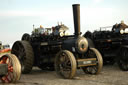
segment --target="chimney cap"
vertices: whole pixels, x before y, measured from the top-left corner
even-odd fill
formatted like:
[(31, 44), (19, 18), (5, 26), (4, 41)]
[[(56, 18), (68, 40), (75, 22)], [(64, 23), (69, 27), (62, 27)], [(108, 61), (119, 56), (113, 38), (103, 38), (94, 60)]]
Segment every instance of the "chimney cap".
[(76, 6), (80, 6), (80, 4), (73, 4), (73, 6), (78, 5)]

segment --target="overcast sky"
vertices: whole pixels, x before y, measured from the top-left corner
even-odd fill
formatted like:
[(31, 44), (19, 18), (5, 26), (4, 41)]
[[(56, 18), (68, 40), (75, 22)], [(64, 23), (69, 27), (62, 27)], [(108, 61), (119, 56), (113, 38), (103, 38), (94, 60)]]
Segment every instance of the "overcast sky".
[(115, 24), (116, 23), (120, 23), (121, 20), (124, 20), (125, 23), (128, 24), (128, 10), (127, 12), (128, 4), (127, 6), (128, 0), (62, 0), (64, 1), (60, 0), (0, 0), (0, 42), (1, 40), (4, 44), (8, 43), (12, 43), (17, 40), (20, 40), (24, 32), (25, 33), (31, 33), (31, 32), (33, 29), (33, 25), (34, 23), (35, 27), (39, 27), (39, 25), (41, 25), (45, 28), (55, 26), (57, 25), (57, 22), (62, 22), (70, 28), (70, 32), (73, 33), (74, 33), (73, 17), (72, 12), (72, 4), (76, 4), (78, 3), (80, 4), (81, 14), (81, 30), (83, 34), (88, 30), (100, 29), (98, 28), (100, 27), (107, 26), (111, 26)]

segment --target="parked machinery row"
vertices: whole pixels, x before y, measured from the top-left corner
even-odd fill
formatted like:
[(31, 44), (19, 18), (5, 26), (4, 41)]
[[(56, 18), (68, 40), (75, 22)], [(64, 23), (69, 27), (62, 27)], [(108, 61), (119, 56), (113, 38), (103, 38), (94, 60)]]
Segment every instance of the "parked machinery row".
[(0, 43), (0, 80), (3, 82), (7, 82), (7, 83), (11, 82), (15, 82), (20, 79), (21, 74), (21, 70), (24, 74), (31, 72), (33, 66), (37, 66), (43, 70), (45, 69), (50, 70), (54, 70), (60, 75), (65, 78), (73, 78), (75, 75), (77, 69), (82, 69), (85, 73), (92, 74), (97, 74), (101, 71), (103, 64), (104, 59), (104, 63), (109, 63), (113, 64), (113, 63), (117, 62), (121, 70), (128, 71), (128, 44), (127, 46), (128, 40), (128, 32), (124, 30), (128, 27), (128, 26), (123, 24), (118, 24), (114, 25), (111, 31), (105, 30), (100, 29), (100, 31), (94, 31), (93, 33), (89, 31), (87, 32), (82, 36), (81, 37), (80, 26), (80, 5), (78, 4), (74, 4), (73, 7), (74, 28), (75, 33), (73, 34), (75, 35), (69, 35), (69, 31), (68, 33), (69, 28), (63, 24), (50, 28), (43, 28), (41, 25), (40, 28), (34, 28), (32, 32), (32, 34), (24, 33), (20, 41), (16, 41), (13, 45), (12, 50), (10, 49), (6, 49), (8, 46), (2, 46)]
[(63, 24), (50, 28), (44, 30), (43, 27), (38, 28), (40, 29), (35, 29), (33, 30), (31, 35), (30, 35), (26, 33), (23, 35), (21, 40), (15, 42), (12, 48), (12, 53), (16, 55), (20, 61), (22, 68), (22, 73), (29, 73), (32, 69), (33, 66), (37, 66), (42, 69), (46, 69), (53, 70), (55, 69), (58, 74), (65, 78), (73, 78), (76, 72), (76, 69), (82, 68), (85, 73), (93, 74), (97, 74), (101, 71), (103, 63), (101, 54), (99, 53), (97, 49), (88, 47), (88, 43), (87, 39), (81, 36), (80, 27), (80, 6), (79, 4), (75, 4), (73, 5), (74, 23), (74, 28), (75, 32), (74, 35), (68, 35), (68, 28), (64, 25)]
[[(98, 49), (102, 55), (103, 57), (104, 63), (108, 63), (113, 64), (116, 62), (117, 62), (121, 70), (122, 69), (124, 71), (128, 71), (128, 33), (127, 29), (128, 27), (123, 21), (119, 24), (115, 24), (112, 29), (113, 30), (103, 30), (102, 27), (99, 31), (89, 32), (89, 31), (84, 34), (84, 38), (85, 36), (88, 40), (89, 44), (90, 47), (94, 47)], [(107, 29), (106, 27), (105, 29)]]

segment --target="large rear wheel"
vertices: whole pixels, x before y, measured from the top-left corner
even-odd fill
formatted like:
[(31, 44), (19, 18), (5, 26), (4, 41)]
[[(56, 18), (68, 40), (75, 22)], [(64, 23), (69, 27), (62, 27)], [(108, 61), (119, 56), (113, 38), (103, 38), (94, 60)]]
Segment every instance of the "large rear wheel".
[(103, 60), (101, 55), (98, 50), (94, 48), (90, 48), (87, 55), (88, 58), (96, 58), (96, 63), (98, 63), (94, 66), (92, 66), (82, 67), (82, 68), (85, 73), (92, 74), (97, 74), (101, 71), (103, 64)]
[(55, 61), (55, 69), (57, 73), (58, 74), (65, 78), (73, 78), (75, 76), (76, 70), (76, 60), (74, 56), (70, 51), (66, 50), (64, 50), (60, 51), (56, 56)]
[(3, 55), (0, 59), (0, 64), (7, 64), (8, 68), (7, 74), (1, 77), (0, 80), (4, 83), (8, 83), (15, 82), (19, 80), (21, 75), (21, 65), (18, 59), (15, 55), (11, 54), (7, 54)]
[(12, 53), (16, 55), (20, 61), (22, 69), (22, 73), (26, 73), (25, 74), (30, 72), (32, 70), (34, 59), (34, 55), (32, 47), (28, 41), (16, 41), (13, 46), (12, 49)]

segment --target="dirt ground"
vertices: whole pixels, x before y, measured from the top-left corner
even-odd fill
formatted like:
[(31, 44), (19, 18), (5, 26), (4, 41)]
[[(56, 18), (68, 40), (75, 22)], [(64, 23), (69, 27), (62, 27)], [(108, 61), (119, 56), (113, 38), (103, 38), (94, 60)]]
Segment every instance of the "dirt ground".
[[(21, 76), (21, 80), (14, 84), (9, 84), (10, 85), (128, 85), (128, 71), (126, 72), (120, 70), (117, 65), (107, 65), (105, 66), (104, 66), (100, 74), (96, 75), (83, 74), (85, 73), (81, 70), (77, 70), (77, 71), (76, 75), (74, 79), (64, 79), (57, 75), (55, 71), (43, 71), (36, 67), (35, 66), (30, 74), (26, 74)], [(8, 84), (4, 84), (0, 83), (0, 85), (8, 85)]]

